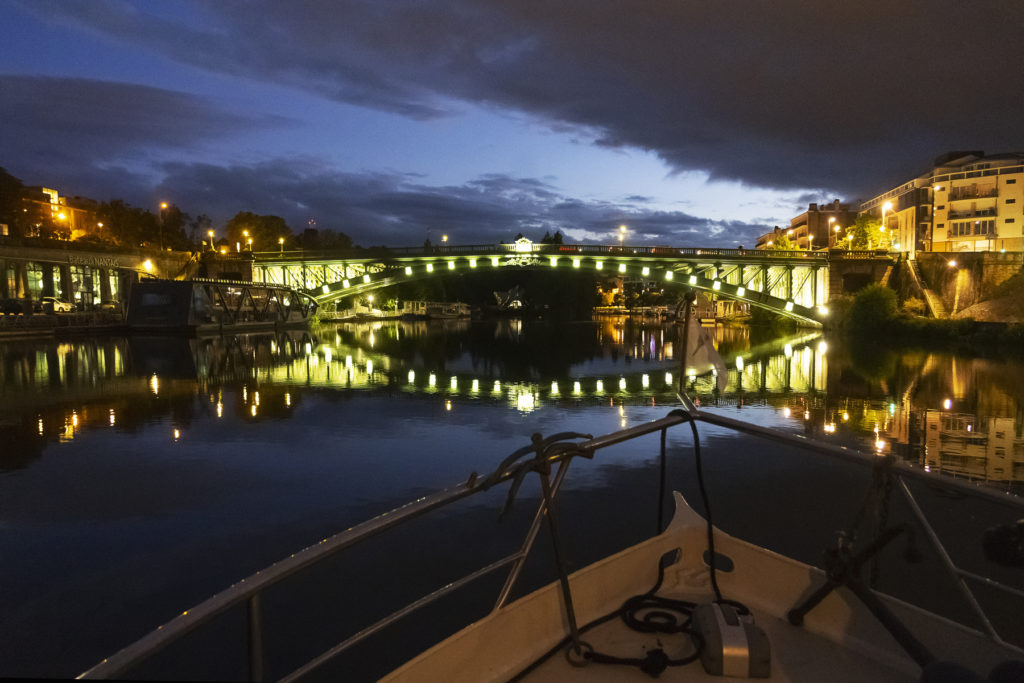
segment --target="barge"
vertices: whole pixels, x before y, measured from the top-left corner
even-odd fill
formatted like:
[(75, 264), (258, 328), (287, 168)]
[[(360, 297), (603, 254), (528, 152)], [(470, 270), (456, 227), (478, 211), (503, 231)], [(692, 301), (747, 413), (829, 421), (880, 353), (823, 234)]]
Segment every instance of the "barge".
[(150, 279), (140, 281), (133, 287), (125, 319), (128, 330), (133, 332), (201, 335), (215, 333), (254, 331), (309, 324), (319, 305), (312, 297), (286, 286), (259, 282), (201, 279), (182, 281)]

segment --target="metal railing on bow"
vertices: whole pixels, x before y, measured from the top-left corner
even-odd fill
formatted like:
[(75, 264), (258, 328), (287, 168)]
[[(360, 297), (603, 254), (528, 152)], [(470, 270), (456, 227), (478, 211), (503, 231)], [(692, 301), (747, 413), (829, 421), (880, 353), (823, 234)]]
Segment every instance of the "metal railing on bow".
[[(661, 432), (661, 495), (665, 490), (666, 430), (694, 420), (872, 468), (881, 458), (696, 409), (683, 395), (684, 410), (674, 410), (663, 418), (597, 437), (573, 433), (557, 433), (545, 439), (535, 434), (530, 444), (512, 453), (488, 476), (471, 475), (465, 482), (419, 499), (332, 536), (250, 576), (182, 614), (83, 673), (79, 678), (108, 678), (120, 676), (233, 606), (246, 605), (249, 679), (263, 681), (265, 644), (262, 598), (267, 589), (347, 549), (466, 498), (506, 483), (510, 485), (506, 506), (512, 501), (525, 477), (532, 472), (540, 474), (544, 495), (520, 547), (515, 551), (432, 592), (382, 618), (335, 645), (280, 679), (288, 682), (301, 679), (360, 642), (446, 596), (500, 570), (508, 570), (492, 609), (499, 610), (506, 605), (544, 523), (552, 524), (551, 504), (561, 487), (573, 457), (593, 458), (595, 451), (651, 434)], [(907, 480), (923, 481), (949, 489), (962, 491), (1021, 510), (1024, 502), (996, 491), (940, 477), (892, 460), (886, 465), (898, 492), (906, 500), (915, 521), (991, 641), (1007, 646), (967, 583), (971, 581), (1018, 601), (1024, 601), (1024, 590), (994, 581), (958, 566), (946, 550), (908, 486)]]
[[(572, 459), (580, 456), (590, 458), (596, 451), (681, 424), (689, 419), (682, 411), (673, 411), (667, 417), (598, 437), (574, 433), (559, 433), (544, 439), (535, 434), (531, 444), (512, 453), (495, 471), (483, 477), (473, 473), (466, 482), (419, 499), (327, 538), (242, 580), (178, 616), (80, 675), (84, 679), (105, 679), (123, 675), (174, 642), (233, 607), (245, 603), (247, 611), (247, 633), (250, 681), (261, 681), (264, 677), (264, 621), (262, 595), (268, 588), (345, 550), (436, 510), (510, 481), (509, 503), (529, 472), (540, 472), (545, 482), (552, 465), (558, 468), (549, 484), (552, 497), (557, 495)], [(355, 634), (283, 677), (281, 681), (294, 681), (306, 675), (351, 647), (427, 605), (503, 568), (508, 568), (509, 573), (495, 603), (495, 611), (505, 606), (547, 515), (548, 507), (542, 499), (522, 545), (518, 550), (405, 606)], [(661, 456), (665, 457), (665, 438), (661, 438)]]

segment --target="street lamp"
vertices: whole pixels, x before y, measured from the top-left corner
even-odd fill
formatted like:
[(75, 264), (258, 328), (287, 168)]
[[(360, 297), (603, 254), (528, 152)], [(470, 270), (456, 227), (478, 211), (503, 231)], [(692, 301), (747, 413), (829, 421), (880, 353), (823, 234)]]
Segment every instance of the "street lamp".
[(619, 226), (619, 235), (618, 235), (620, 243), (620, 249), (623, 245), (625, 236), (627, 229), (625, 224)]
[(279, 245), (280, 251), (279, 253), (283, 255), (283, 246), (285, 241), (285, 237), (279, 237), (278, 241)]
[(162, 252), (164, 249), (164, 239), (163, 235), (165, 216), (164, 212), (168, 209), (168, 203), (165, 201), (159, 204), (160, 211), (159, 214), (159, 228), (160, 248)]
[(880, 232), (883, 233), (885, 232), (885, 215), (887, 211), (891, 210), (893, 207), (893, 203), (888, 201), (883, 204), (881, 212), (881, 227)]
[(248, 249), (251, 253), (252, 250), (253, 238), (249, 237), (247, 240)]
[(216, 251), (216, 249), (214, 243), (214, 234), (215, 236), (214, 230), (209, 230), (208, 232), (208, 236), (210, 240), (211, 250)]
[(446, 243), (448, 240), (448, 236), (447, 234), (443, 234), (442, 237), (442, 243)]

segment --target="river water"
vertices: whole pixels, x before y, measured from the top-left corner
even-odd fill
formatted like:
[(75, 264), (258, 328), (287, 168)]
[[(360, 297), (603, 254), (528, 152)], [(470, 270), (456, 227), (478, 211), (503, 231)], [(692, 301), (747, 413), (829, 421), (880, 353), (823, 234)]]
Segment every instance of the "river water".
[[(317, 327), (314, 331), (204, 339), (121, 337), (0, 342), (0, 676), (73, 676), (194, 604), (279, 558), (423, 494), (488, 472), (536, 433), (607, 433), (664, 416), (679, 405), (678, 329), (670, 324), (642, 324), (623, 319), (562, 323), (511, 321), (381, 322)], [(778, 339), (757, 330), (719, 327), (712, 332), (727, 368), (724, 392), (711, 374), (683, 378), (683, 385), (709, 411), (873, 453), (888, 454), (935, 475), (936, 486), (920, 486), (921, 506), (939, 517), (956, 562), (1021, 587), (1021, 573), (985, 561), (978, 542), (985, 527), (1015, 518), (1011, 510), (944, 490), (940, 482), (953, 477), (1019, 498), (1024, 477), (1024, 364), (1019, 359), (958, 357), (939, 352), (840, 342), (809, 332)], [(538, 490), (528, 482), (508, 519), (497, 522), (506, 490), (494, 492), (355, 553), (311, 579), (267, 599), (268, 668), (275, 677), (375, 619), (379, 612), (441, 586), (512, 536), (511, 526), (528, 519)], [(814, 564), (836, 531), (851, 524), (870, 486), (871, 470), (703, 425), (701, 443), (716, 523), (726, 531)], [(658, 443), (652, 437), (605, 451), (574, 467), (562, 498), (573, 567), (635, 542), (656, 530)], [(217, 626), (154, 662), (148, 674), (164, 678), (241, 678), (245, 672), (243, 615), (228, 613)], [(447, 608), (335, 665), (326, 678), (372, 679), (455, 627), (477, 607)], [(941, 577), (904, 561), (896, 550), (881, 557), (880, 588), (962, 618), (963, 605), (933, 603)], [(689, 429), (670, 436), (669, 484), (697, 502)], [(526, 582), (550, 581), (543, 548)], [(983, 595), (996, 606), (996, 621), (1016, 623), (1018, 613)], [(891, 522), (909, 514), (894, 503)], [(383, 578), (403, 569), (413, 578)]]

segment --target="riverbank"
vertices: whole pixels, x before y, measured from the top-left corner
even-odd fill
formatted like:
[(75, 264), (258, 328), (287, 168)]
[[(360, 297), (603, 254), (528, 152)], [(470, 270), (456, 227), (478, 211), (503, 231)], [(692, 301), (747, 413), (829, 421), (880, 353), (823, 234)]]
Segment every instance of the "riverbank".
[(19, 315), (8, 315), (0, 316), (0, 340), (31, 338), (41, 338), (57, 336), (78, 336), (88, 334), (100, 334), (123, 333), (126, 329), (121, 312), (97, 311), (86, 313)]
[(965, 317), (945, 319), (928, 318), (916, 315), (899, 306), (895, 292), (882, 285), (872, 285), (862, 290), (856, 296), (839, 300), (832, 304), (832, 317), (828, 328), (858, 342), (873, 344), (886, 343), (897, 343), (931, 349), (942, 349), (957, 352), (996, 352), (1024, 356), (1024, 323), (1009, 321), (977, 320)]

